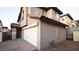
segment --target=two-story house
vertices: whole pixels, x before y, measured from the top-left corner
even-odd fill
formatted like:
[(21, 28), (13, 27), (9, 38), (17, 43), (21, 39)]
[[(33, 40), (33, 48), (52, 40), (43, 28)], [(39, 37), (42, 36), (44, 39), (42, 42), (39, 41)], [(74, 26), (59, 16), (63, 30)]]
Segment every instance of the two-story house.
[(72, 17), (68, 12), (67, 14), (65, 14), (61, 15), (60, 22), (61, 22), (69, 26), (70, 27), (76, 27), (76, 25), (73, 18)]
[(61, 42), (59, 41), (66, 40), (66, 30), (65, 29), (66, 25), (60, 22), (60, 15), (62, 14), (62, 10), (61, 12), (57, 7), (21, 7), (17, 22), (21, 25), (22, 29), (22, 38), (27, 41), (33, 45), (38, 49), (41, 50), (41, 49), (49, 46), (51, 42), (54, 43)]

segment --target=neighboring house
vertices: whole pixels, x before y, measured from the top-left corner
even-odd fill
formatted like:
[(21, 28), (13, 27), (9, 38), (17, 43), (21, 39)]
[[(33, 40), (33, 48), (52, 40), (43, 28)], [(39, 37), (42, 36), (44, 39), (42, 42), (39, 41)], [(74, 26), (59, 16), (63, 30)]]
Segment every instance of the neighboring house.
[(2, 42), (2, 29), (3, 25), (1, 19), (0, 21), (0, 42)]
[(21, 29), (22, 31), (20, 24), (15, 23), (11, 23), (11, 28), (12, 36), (12, 40), (17, 38), (21, 38)]
[(3, 32), (8, 32), (8, 27), (1, 27), (3, 28)]
[(21, 7), (21, 9), (19, 15), (18, 20), (17, 20), (20, 25), (21, 25), (22, 29), (22, 38), (27, 41), (29, 42), (40, 50), (43, 48), (44, 48), (50, 45), (50, 43), (54, 43), (59, 42), (63, 40), (66, 40), (66, 32), (65, 27), (68, 26), (60, 22), (60, 15), (63, 13), (56, 7)]
[(0, 32), (2, 32), (3, 25), (1, 19), (0, 22)]
[(60, 22), (61, 22), (69, 26), (70, 27), (76, 27), (76, 25), (74, 21), (74, 20), (68, 12), (67, 14), (65, 14), (61, 15), (61, 17)]

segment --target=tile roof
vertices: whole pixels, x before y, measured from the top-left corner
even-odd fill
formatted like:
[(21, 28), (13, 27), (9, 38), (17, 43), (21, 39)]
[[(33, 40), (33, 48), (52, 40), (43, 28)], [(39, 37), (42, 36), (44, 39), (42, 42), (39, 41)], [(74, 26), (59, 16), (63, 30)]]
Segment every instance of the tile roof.
[(69, 26), (62, 23), (49, 18), (44, 16), (41, 16), (40, 19), (41, 21), (51, 24), (62, 27), (64, 27)]
[(21, 27), (20, 24), (15, 23), (11, 23), (11, 27)]
[(66, 14), (61, 15), (61, 17), (67, 16), (72, 20), (74, 20), (70, 14), (68, 13)]

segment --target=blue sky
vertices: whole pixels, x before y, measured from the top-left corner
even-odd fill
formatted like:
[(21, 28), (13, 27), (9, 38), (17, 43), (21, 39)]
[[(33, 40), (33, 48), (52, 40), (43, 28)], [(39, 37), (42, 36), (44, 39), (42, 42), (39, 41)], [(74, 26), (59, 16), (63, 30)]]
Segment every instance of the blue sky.
[[(0, 7), (0, 20), (2, 21), (3, 25), (4, 26), (8, 26), (10, 29), (10, 24), (15, 22), (16, 23), (18, 16), (20, 8), (18, 7)], [(57, 7), (62, 11), (64, 12), (62, 13), (70, 13), (70, 14), (75, 20), (79, 19), (79, 7)]]

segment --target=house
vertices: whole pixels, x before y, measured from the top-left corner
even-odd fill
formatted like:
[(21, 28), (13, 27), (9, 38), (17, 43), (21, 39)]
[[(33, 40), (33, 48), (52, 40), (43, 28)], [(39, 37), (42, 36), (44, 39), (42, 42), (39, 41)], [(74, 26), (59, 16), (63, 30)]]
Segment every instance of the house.
[(0, 32), (2, 32), (2, 29), (3, 25), (1, 19), (0, 21)]
[(2, 42), (2, 29), (3, 25), (1, 19), (0, 21), (0, 42)]
[(60, 22), (60, 15), (62, 14), (62, 10), (61, 12), (57, 7), (21, 7), (17, 22), (19, 23), (22, 29), (22, 38), (30, 43), (40, 50), (43, 48), (45, 48), (49, 46), (51, 42), (52, 43), (56, 43), (59, 42), (63, 40), (66, 40), (66, 32), (65, 27), (68, 26)]
[(15, 23), (11, 23), (11, 26), (12, 38), (13, 39), (21, 38), (21, 28), (20, 24)]
[(69, 26), (70, 27), (76, 27), (75, 21), (74, 20), (70, 14), (69, 13), (61, 15), (60, 22), (61, 22)]
[(1, 27), (3, 28), (3, 32), (8, 32), (8, 27)]
[(11, 23), (11, 28), (12, 36), (12, 40), (15, 39), (22, 37), (21, 36), (21, 28), (20, 24), (15, 23)]

